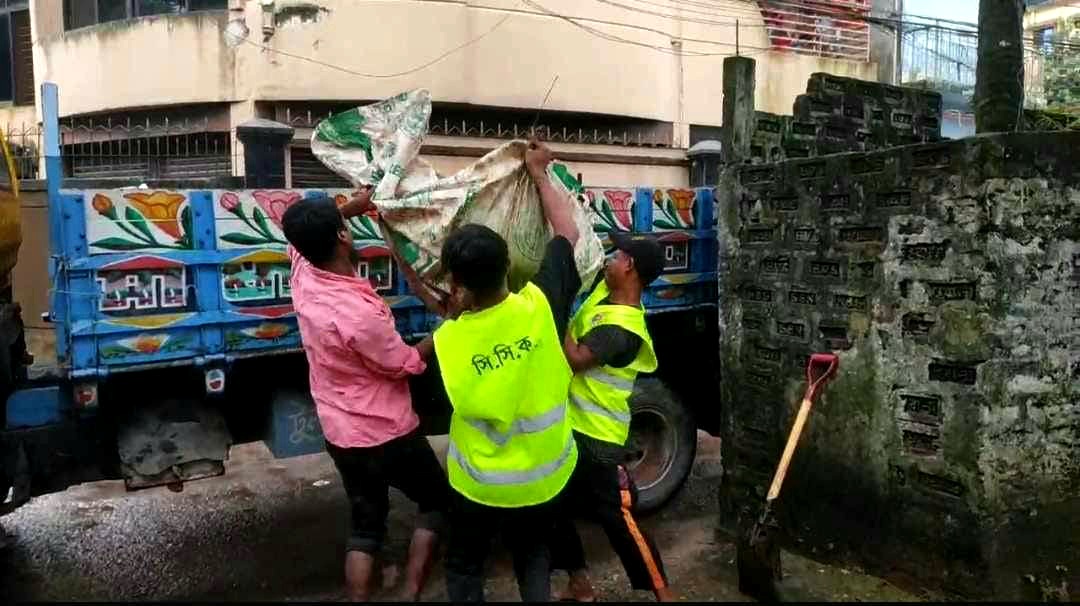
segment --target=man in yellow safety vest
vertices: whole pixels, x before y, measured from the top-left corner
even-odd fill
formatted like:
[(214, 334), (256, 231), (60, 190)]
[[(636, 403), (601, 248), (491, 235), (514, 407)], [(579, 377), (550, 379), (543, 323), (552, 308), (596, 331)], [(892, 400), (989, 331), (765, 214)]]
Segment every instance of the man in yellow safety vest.
[(661, 558), (655, 544), (637, 524), (632, 513), (637, 494), (632, 479), (622, 465), (631, 420), (630, 399), (637, 374), (656, 371), (657, 360), (647, 328), (641, 299), (644, 288), (661, 274), (665, 260), (659, 244), (649, 237), (615, 233), (610, 236), (617, 252), (606, 264), (603, 278), (573, 317), (565, 342), (565, 352), (574, 375), (569, 391), (570, 415), (580, 459), (564, 496), (566, 507), (551, 538), (553, 568), (569, 571), (570, 579), (565, 597), (584, 602), (596, 599), (587, 573), (584, 551), (572, 519), (574, 515), (585, 514), (601, 523), (634, 588), (652, 590), (658, 601), (672, 601)]
[(526, 154), (526, 168), (539, 191), (545, 215), (554, 232), (536, 276), (519, 292), (508, 292), (509, 251), (505, 240), (489, 228), (472, 224), (460, 227), (445, 241), (440, 259), (450, 276), (451, 289), (448, 318), (434, 333), (435, 358), (452, 408), (447, 466), (452, 495), (447, 518), (448, 537), (446, 573), (449, 600), (456, 603), (483, 601), (483, 568), (493, 537), (501, 532), (511, 551), (522, 601), (548, 601), (550, 597), (550, 561), (547, 541), (557, 516), (557, 501), (575, 468), (577, 452), (569, 421), (567, 399), (573, 374), (561, 348), (574, 300), (581, 284), (574, 260), (574, 246), (580, 236), (571, 212), (572, 201), (555, 190), (546, 172), (553, 155), (547, 147), (532, 142)]

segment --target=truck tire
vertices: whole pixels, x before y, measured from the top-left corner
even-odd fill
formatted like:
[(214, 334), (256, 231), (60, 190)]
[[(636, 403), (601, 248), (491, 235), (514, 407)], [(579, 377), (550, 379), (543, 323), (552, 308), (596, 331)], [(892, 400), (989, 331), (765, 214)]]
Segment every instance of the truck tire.
[(646, 513), (658, 510), (677, 493), (690, 474), (696, 453), (697, 439), (696, 425), (693, 417), (675, 394), (658, 379), (649, 377), (637, 379), (629, 402), (632, 414), (626, 466), (638, 489), (637, 512)]

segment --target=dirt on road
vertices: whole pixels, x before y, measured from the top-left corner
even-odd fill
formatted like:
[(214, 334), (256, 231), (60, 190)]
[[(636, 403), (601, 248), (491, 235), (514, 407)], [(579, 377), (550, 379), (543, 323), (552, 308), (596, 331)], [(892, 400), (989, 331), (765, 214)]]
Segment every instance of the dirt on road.
[[(344, 535), (348, 518), (344, 494), (334, 468), (325, 454), (275, 461), (261, 443), (234, 447), (225, 476), (188, 484), (177, 494), (162, 487), (129, 493), (120, 482), (102, 482), (74, 487), (65, 492), (38, 498), (1, 521), (14, 543), (0, 555), (0, 596), (10, 600), (341, 600)], [(695, 469), (684, 490), (662, 511), (641, 521), (659, 543), (669, 576), (680, 597), (687, 601), (751, 601), (737, 591), (733, 543), (716, 533), (716, 493), (720, 480), (719, 441), (702, 434)], [(783, 561), (789, 584), (804, 598), (822, 601), (919, 601), (930, 596), (915, 596), (860, 571), (828, 566), (785, 552)], [(651, 594), (632, 591), (602, 532), (592, 524), (579, 523), (593, 575), (602, 601), (651, 601)], [(410, 533), (415, 507), (395, 492), (386, 557), (400, 560)], [(517, 601), (518, 595), (506, 552), (497, 550), (491, 564), (486, 596), (493, 601)], [(441, 563), (435, 570), (424, 600), (446, 600)], [(374, 597), (384, 599), (394, 596), (392, 588)], [(553, 586), (560, 587), (564, 578), (557, 574)]]

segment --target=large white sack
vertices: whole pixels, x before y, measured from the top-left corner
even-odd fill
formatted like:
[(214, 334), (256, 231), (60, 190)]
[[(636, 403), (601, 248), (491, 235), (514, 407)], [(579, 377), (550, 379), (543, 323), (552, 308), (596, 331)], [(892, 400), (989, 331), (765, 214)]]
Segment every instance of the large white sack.
[[(416, 90), (387, 100), (334, 115), (319, 124), (310, 140), (313, 153), (329, 168), (356, 186), (374, 185), (373, 201), (383, 217), (383, 235), (400, 259), (412, 266), (425, 286), (445, 293), (449, 288), (438, 258), (445, 237), (456, 227), (470, 222), (486, 225), (502, 235), (508, 242), (511, 257), (510, 288), (516, 291), (535, 274), (552, 231), (544, 219), (540, 198), (524, 167), (525, 141), (509, 141), (453, 176), (439, 178), (432, 167), (418, 156), (431, 112), (430, 94), (425, 90)], [(575, 248), (575, 259), (585, 289), (603, 265), (604, 251), (586, 213), (586, 199), (581, 186), (563, 165), (554, 162), (547, 170), (556, 189), (572, 200), (574, 219), (582, 235)]]

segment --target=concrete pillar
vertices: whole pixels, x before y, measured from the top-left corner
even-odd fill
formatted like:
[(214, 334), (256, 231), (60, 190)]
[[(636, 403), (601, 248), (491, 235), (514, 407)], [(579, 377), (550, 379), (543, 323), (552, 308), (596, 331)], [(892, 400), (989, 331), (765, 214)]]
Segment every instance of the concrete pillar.
[(286, 154), (294, 132), (293, 127), (270, 120), (257, 118), (239, 125), (236, 130), (237, 137), (244, 145), (245, 187), (252, 188), (284, 188), (286, 184)]
[[(870, 61), (878, 64), (877, 81), (883, 83), (900, 84), (901, 56), (901, 42), (900, 23), (889, 26), (874, 26), (870, 27), (869, 39), (870, 43)], [(902, 0), (872, 0), (872, 14), (882, 16), (888, 19), (900, 20), (903, 14), (902, 7)]]
[(750, 158), (751, 142), (755, 126), (755, 60), (745, 57), (725, 57), (723, 68), (723, 133), (721, 142), (726, 163), (741, 163)]

